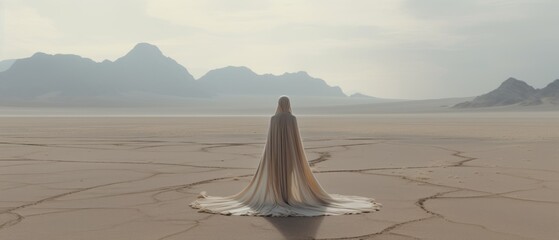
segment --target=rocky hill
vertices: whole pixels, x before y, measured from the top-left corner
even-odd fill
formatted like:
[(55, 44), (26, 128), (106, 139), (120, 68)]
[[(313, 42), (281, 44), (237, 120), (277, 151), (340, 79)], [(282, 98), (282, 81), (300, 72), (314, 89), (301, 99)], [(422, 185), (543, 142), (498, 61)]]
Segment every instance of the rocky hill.
[(460, 103), (453, 106), (455, 108), (473, 108), (488, 107), (512, 105), (538, 105), (544, 103), (558, 104), (559, 88), (559, 80), (556, 80), (544, 88), (540, 89), (536, 89), (529, 85), (525, 82), (514, 78), (509, 78), (502, 83), (498, 88), (488, 93), (478, 96), (470, 101)]

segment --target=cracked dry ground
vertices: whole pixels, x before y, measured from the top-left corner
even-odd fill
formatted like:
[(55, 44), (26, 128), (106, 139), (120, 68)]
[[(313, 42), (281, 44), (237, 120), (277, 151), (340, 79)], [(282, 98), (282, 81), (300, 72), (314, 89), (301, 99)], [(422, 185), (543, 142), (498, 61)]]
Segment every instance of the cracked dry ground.
[(559, 234), (559, 121), (556, 115), (481, 115), (476, 117), (439, 114), (435, 115), (411, 115), (344, 117), (298, 117), (308, 158), (319, 181), (328, 192), (373, 197), (384, 205), (381, 211), (366, 214), (305, 218), (272, 218), (227, 216), (199, 213), (187, 205), (203, 190), (212, 195), (228, 195), (238, 192), (248, 183), (258, 164), (267, 132), (269, 117), (231, 117), (29, 118), (0, 117), (0, 239), (14, 240), (47, 239), (291, 239), (556, 239)]

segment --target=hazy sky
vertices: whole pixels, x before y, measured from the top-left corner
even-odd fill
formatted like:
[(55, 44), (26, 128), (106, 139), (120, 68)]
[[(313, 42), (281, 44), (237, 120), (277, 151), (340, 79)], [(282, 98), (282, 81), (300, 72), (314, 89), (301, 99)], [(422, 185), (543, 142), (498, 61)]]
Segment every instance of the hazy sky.
[(123, 55), (139, 42), (147, 42), (157, 45), (165, 54), (181, 63), (197, 78), (212, 69), (227, 66), (246, 66), (258, 73), (279, 74), (304, 70), (313, 76), (324, 79), (331, 85), (341, 86), (346, 93), (359, 92), (379, 97), (419, 99), (477, 95), (492, 89), (510, 76), (524, 80), (536, 87), (542, 87), (559, 77), (559, 1), (555, 0), (367, 0), (207, 0), (201, 1), (171, 0), (0, 0), (0, 60), (27, 57), (38, 51), (49, 53), (73, 53), (99, 61), (106, 59), (113, 60)]

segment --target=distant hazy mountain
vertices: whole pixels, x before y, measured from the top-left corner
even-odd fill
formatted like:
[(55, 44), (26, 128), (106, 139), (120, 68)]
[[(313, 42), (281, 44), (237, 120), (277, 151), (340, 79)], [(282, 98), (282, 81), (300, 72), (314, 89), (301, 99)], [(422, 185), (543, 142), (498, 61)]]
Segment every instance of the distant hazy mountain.
[(193, 97), (210, 96), (211, 94), (197, 85), (196, 81), (186, 68), (179, 64), (174, 60), (168, 57), (164, 56), (156, 46), (145, 43), (140, 43), (133, 48), (129, 53), (112, 63), (105, 61), (108, 66), (112, 78), (120, 81), (118, 87), (122, 90), (132, 90), (167, 95), (189, 97)]
[(324, 80), (311, 77), (305, 72), (289, 73), (285, 73), (281, 75), (275, 75), (269, 74), (259, 75), (255, 73), (247, 67), (236, 67), (231, 66), (213, 70), (202, 76), (198, 81), (202, 87), (219, 95), (226, 96), (249, 95), (253, 96), (272, 95), (276, 96), (284, 94), (294, 96), (317, 96), (340, 97), (347, 97), (339, 87), (330, 87)]
[(547, 87), (539, 90), (534, 88), (523, 81), (518, 80), (514, 78), (510, 78), (505, 81), (496, 89), (486, 94), (481, 95), (475, 98), (471, 101), (464, 102), (454, 105), (455, 108), (470, 108), (487, 107), (511, 105), (515, 104), (522, 105), (536, 105), (541, 104), (544, 102), (548, 102), (554, 104), (558, 103), (559, 89), (559, 80), (556, 80), (548, 85)]
[(559, 79), (556, 79), (556, 80), (547, 85), (546, 87), (538, 91), (537, 97), (541, 99), (541, 100), (545, 102), (549, 102), (553, 104), (559, 104)]
[(16, 60), (14, 59), (7, 59), (9, 60), (4, 60), (0, 61), (0, 72), (2, 72), (10, 68), (12, 65)]
[(349, 96), (350, 98), (365, 99), (375, 99), (375, 97), (370, 96), (360, 93), (355, 93)]
[(62, 54), (51, 55), (43, 53), (37, 53), (30, 57), (15, 61), (10, 69), (0, 73), (0, 97), (13, 100), (52, 99), (59, 97), (90, 97), (95, 96), (110, 97), (141, 93), (177, 96), (205, 96), (210, 95), (198, 87), (192, 75), (183, 67), (170, 58), (164, 56), (157, 47), (144, 43), (135, 46), (128, 54), (114, 62), (106, 60), (100, 63), (76, 55)]

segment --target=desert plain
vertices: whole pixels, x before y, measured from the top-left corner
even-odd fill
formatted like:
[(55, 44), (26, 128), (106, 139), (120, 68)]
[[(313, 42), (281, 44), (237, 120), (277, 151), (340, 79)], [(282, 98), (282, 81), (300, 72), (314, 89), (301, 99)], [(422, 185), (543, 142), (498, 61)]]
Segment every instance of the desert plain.
[(216, 215), (198, 212), (187, 205), (202, 191), (219, 196), (235, 194), (249, 182), (259, 162), (265, 142), (270, 116), (178, 116), (170, 117), (144, 116), (0, 117), (0, 240), (49, 240), (122, 239), (144, 240), (199, 239), (479, 239), (556, 239), (559, 235), (559, 112), (523, 112), (341, 115), (335, 116), (297, 116), (309, 163), (323, 188), (331, 193), (372, 197), (384, 205), (380, 211), (355, 215), (279, 218)]

